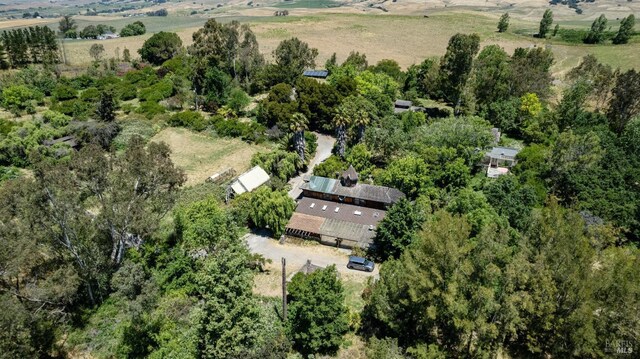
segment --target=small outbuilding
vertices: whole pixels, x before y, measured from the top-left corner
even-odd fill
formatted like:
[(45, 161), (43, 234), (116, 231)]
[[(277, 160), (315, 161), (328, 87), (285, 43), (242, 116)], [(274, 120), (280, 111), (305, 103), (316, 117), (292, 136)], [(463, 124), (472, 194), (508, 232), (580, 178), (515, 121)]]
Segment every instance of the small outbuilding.
[(231, 183), (230, 187), (236, 196), (248, 192), (250, 192), (267, 182), (270, 178), (269, 174), (263, 169), (259, 166), (256, 166), (248, 171), (240, 175), (236, 180)]

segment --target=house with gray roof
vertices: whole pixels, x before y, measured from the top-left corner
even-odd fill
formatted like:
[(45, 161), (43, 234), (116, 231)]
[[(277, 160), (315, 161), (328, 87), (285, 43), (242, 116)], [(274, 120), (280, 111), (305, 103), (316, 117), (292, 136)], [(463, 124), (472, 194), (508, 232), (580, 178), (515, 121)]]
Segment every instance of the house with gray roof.
[(516, 157), (520, 150), (519, 149), (504, 147), (493, 147), (485, 156), (485, 162), (487, 166), (487, 177), (491, 178), (495, 178), (508, 173), (512, 167), (516, 165), (517, 161)]

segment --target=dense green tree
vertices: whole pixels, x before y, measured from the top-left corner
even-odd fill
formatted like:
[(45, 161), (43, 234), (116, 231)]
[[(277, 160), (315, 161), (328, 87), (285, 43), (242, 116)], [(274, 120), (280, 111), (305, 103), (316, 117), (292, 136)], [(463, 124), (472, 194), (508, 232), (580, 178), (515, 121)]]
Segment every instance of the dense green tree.
[(217, 109), (226, 104), (231, 90), (232, 89), (231, 84), (232, 79), (226, 72), (216, 67), (211, 67), (206, 69), (206, 73), (202, 77), (201, 85), (196, 89), (197, 93), (205, 97), (206, 102), (204, 108), (214, 113)]
[(116, 117), (115, 111), (117, 105), (115, 101), (113, 93), (109, 89), (101, 92), (100, 98), (97, 105), (96, 114), (97, 118), (101, 121), (106, 122), (111, 122), (115, 121)]
[(510, 62), (510, 57), (503, 49), (496, 45), (490, 45), (483, 48), (474, 62), (474, 68), (472, 74), (472, 78), (474, 93), (477, 103), (481, 108), (485, 108), (497, 102), (508, 99), (510, 95), (510, 86), (511, 80), (514, 75), (511, 71)]
[(412, 155), (393, 160), (385, 170), (378, 175), (376, 181), (382, 185), (398, 189), (407, 195), (407, 198), (414, 199), (429, 188), (433, 186), (433, 178), (430, 176), (431, 172), (429, 167), (424, 160), (418, 157)]
[(570, 200), (575, 193), (571, 190), (575, 188), (571, 182), (572, 180), (576, 180), (578, 175), (593, 171), (601, 160), (604, 152), (601, 146), (601, 141), (597, 134), (593, 132), (582, 134), (576, 134), (571, 130), (561, 133), (555, 144), (550, 156), (551, 173), (550, 174), (555, 192), (566, 200)]
[(399, 83), (404, 82), (404, 74), (400, 66), (397, 61), (390, 59), (382, 59), (375, 64), (377, 65), (370, 66), (369, 70), (375, 73), (383, 73), (387, 75), (392, 78)]
[(151, 38), (147, 39), (143, 45), (138, 51), (142, 59), (154, 65), (160, 65), (166, 61), (174, 57), (182, 46), (182, 41), (177, 34), (168, 32), (162, 32), (155, 33)]
[(280, 237), (284, 232), (286, 225), (292, 214), (295, 207), (294, 201), (290, 198), (286, 192), (282, 191), (274, 191), (266, 187), (262, 187), (254, 192), (251, 196), (251, 209), (250, 218), (254, 225), (261, 228), (267, 228), (271, 230), (275, 238)]
[(343, 341), (343, 336), (348, 330), (348, 310), (345, 304), (345, 296), (342, 284), (337, 277), (338, 273), (334, 265), (307, 275), (299, 272), (295, 275), (288, 286), (288, 312), (287, 319), (289, 327), (289, 334), (292, 339), (294, 348), (304, 355), (316, 354), (325, 354), (334, 355), (340, 347)]
[(358, 71), (365, 71), (368, 67), (368, 62), (366, 58), (366, 54), (362, 53), (362, 54), (356, 51), (351, 51), (349, 55), (346, 59), (342, 64), (342, 66), (350, 66), (354, 67)]
[(293, 89), (289, 84), (280, 83), (271, 88), (267, 96), (260, 104), (258, 115), (258, 120), (268, 127), (278, 126), (279, 130), (285, 130), (288, 124), (288, 121), (295, 112), (298, 107), (298, 104), (292, 96)]
[(299, 40), (298, 38), (292, 38), (290, 39), (284, 40), (278, 45), (273, 54), (275, 59), (275, 63), (282, 78), (283, 82), (292, 84), (298, 77), (300, 77), (305, 69), (315, 67), (315, 60), (318, 54), (318, 50), (314, 48), (310, 48), (308, 44)]
[(550, 9), (546, 9), (540, 22), (539, 27), (539, 31), (537, 35), (537, 37), (541, 38), (545, 38), (551, 28), (551, 26), (553, 22), (553, 13)]
[(332, 124), (333, 114), (342, 97), (334, 87), (310, 78), (302, 77), (297, 80), (295, 85), (296, 91), (296, 97), (298, 105), (298, 111), (306, 116), (309, 120), (309, 129), (316, 131), (329, 132), (333, 129)]
[(585, 109), (585, 105), (591, 90), (590, 84), (583, 80), (575, 82), (571, 87), (566, 89), (563, 93), (562, 99), (558, 105), (556, 112), (556, 122), (560, 130), (563, 130), (568, 127), (573, 127), (584, 123), (589, 114)]
[(520, 97), (528, 93), (534, 93), (541, 98), (546, 98), (550, 93), (552, 78), (550, 70), (554, 60), (552, 50), (540, 47), (530, 48), (531, 49), (517, 48), (514, 52), (511, 62), (511, 73), (514, 75), (511, 77), (510, 92), (512, 96)]
[(602, 14), (592, 23), (590, 31), (588, 32), (583, 41), (588, 44), (598, 44), (604, 42), (604, 32), (606, 29), (608, 20), (606, 18), (604, 14)]
[[(204, 26), (193, 34), (193, 43), (189, 48), (189, 52), (196, 60), (195, 66), (198, 73), (205, 74), (208, 67), (218, 67), (234, 79), (238, 80), (244, 84), (253, 79), (264, 64), (264, 58), (260, 51), (255, 35), (248, 25), (233, 21), (227, 24), (218, 23), (215, 19), (209, 19)], [(194, 80), (196, 88), (198, 88), (200, 79), (197, 75)]]
[(202, 311), (198, 325), (198, 339), (197, 352), (199, 358), (222, 358), (243, 357), (244, 353), (253, 347), (257, 341), (256, 330), (259, 313), (255, 300), (252, 296), (253, 275), (248, 266), (248, 250), (240, 244), (236, 237), (235, 243), (228, 243), (217, 247), (214, 254), (205, 258), (202, 270), (197, 274), (198, 292), (203, 300)]
[(126, 25), (120, 32), (120, 36), (123, 37), (135, 36), (142, 35), (146, 33), (146, 28), (144, 24), (140, 21), (136, 21), (136, 22)]
[(607, 111), (607, 116), (610, 122), (610, 126), (613, 131), (619, 134), (623, 131), (627, 123), (634, 117), (640, 113), (640, 73), (632, 69), (618, 75), (616, 81), (615, 85), (612, 91), (612, 98), (609, 103), (609, 107)]
[(403, 199), (388, 209), (386, 216), (377, 226), (372, 253), (375, 257), (382, 261), (391, 258), (399, 258), (405, 248), (409, 246), (414, 240), (419, 229), (420, 230), (426, 218), (426, 214), (423, 209), (407, 200)]
[(534, 214), (523, 243), (527, 250), (522, 253), (528, 263), (521, 263), (517, 269), (526, 280), (521, 283), (528, 306), (520, 306), (522, 325), (516, 330), (517, 336), (513, 347), (518, 351), (524, 351), (524, 356), (539, 353), (560, 357), (578, 357), (595, 354), (595, 348), (598, 339), (593, 327), (596, 318), (593, 314), (596, 309), (593, 301), (594, 269), (595, 252), (584, 232), (584, 222), (578, 213), (567, 211), (552, 201), (548, 207)]
[(635, 18), (633, 14), (632, 14), (622, 19), (619, 30), (615, 37), (613, 39), (613, 44), (627, 44), (630, 38), (633, 33), (633, 29), (635, 25)]
[(339, 156), (333, 155), (324, 161), (313, 168), (313, 175), (331, 178), (338, 178), (340, 173), (347, 169), (347, 165)]
[(95, 39), (99, 36), (101, 35), (101, 34), (98, 28), (94, 25), (88, 25), (82, 30), (81, 30), (79, 34), (81, 38), (86, 39)]
[(508, 30), (510, 17), (508, 12), (506, 13), (505, 13), (501, 16), (497, 26), (498, 30), (499, 33), (505, 32)]
[(454, 105), (457, 113), (462, 103), (462, 93), (472, 68), (473, 59), (478, 52), (480, 39), (477, 34), (468, 35), (462, 34), (455, 34), (449, 41), (447, 51), (442, 59), (440, 68), (439, 83), (440, 89), (445, 100)]
[(502, 176), (494, 181), (488, 182), (483, 189), (489, 203), (497, 210), (498, 214), (504, 216), (508, 219), (511, 226), (519, 230), (525, 230), (529, 223), (530, 214), (533, 207), (538, 204), (535, 191), (530, 187), (520, 185), (516, 176)]
[(453, 216), (445, 212), (438, 212), (434, 221), (427, 224), (414, 243), (405, 252), (399, 261), (387, 262), (381, 271), (380, 280), (373, 284), (363, 313), (365, 329), (373, 330), (373, 334), (398, 338), (402, 345), (412, 347), (414, 351), (427, 350), (419, 348), (428, 344), (435, 346), (429, 350), (457, 357), (479, 357), (495, 355), (505, 334), (516, 323), (517, 313), (509, 313), (518, 300), (512, 294), (509, 284), (513, 279), (506, 269), (512, 257), (512, 250), (509, 246), (507, 233), (490, 226), (476, 238), (470, 238), (471, 228), (464, 217)]

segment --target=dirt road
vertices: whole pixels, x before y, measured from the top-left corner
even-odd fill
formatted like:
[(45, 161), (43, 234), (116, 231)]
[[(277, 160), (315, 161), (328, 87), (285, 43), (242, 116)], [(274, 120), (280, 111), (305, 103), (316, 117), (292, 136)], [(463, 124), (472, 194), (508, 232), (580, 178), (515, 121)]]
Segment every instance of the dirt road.
[(308, 170), (304, 173), (292, 178), (288, 183), (293, 187), (289, 192), (289, 196), (295, 200), (299, 197), (302, 191), (298, 188), (302, 185), (304, 177), (312, 174), (315, 166), (329, 157), (333, 148), (335, 141), (333, 137), (317, 133), (314, 134), (317, 136), (317, 147), (315, 155), (308, 165)]
[(346, 265), (348, 261), (349, 250), (331, 247), (318, 244), (298, 245), (289, 243), (281, 244), (276, 240), (269, 237), (254, 233), (250, 233), (244, 237), (252, 253), (258, 253), (271, 260), (276, 264), (280, 263), (282, 257), (286, 258), (287, 262), (287, 272), (296, 271), (309, 260), (316, 265), (324, 267), (335, 264), (338, 271), (345, 274), (365, 277), (378, 275), (378, 267), (371, 273), (355, 270), (348, 269)]

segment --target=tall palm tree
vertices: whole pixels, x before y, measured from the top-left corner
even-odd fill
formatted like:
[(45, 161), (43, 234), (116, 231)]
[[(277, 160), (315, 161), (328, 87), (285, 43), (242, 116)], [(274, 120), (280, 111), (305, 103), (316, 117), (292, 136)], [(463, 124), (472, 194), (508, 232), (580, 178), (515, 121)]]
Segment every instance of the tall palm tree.
[(303, 163), (305, 162), (305, 149), (306, 145), (304, 136), (304, 132), (308, 127), (308, 120), (304, 114), (300, 113), (295, 113), (292, 117), (289, 124), (290, 129), (294, 135), (294, 146), (295, 150), (298, 154)]
[(367, 111), (362, 109), (358, 109), (355, 114), (353, 121), (357, 128), (357, 141), (358, 143), (362, 141), (364, 137), (364, 132), (366, 127), (370, 122), (370, 117)]
[(339, 156), (343, 158), (346, 148), (346, 140), (347, 142), (346, 130), (350, 123), (350, 120), (346, 112), (341, 106), (336, 111), (336, 113), (333, 118), (333, 123), (336, 129), (337, 145), (337, 152)]

